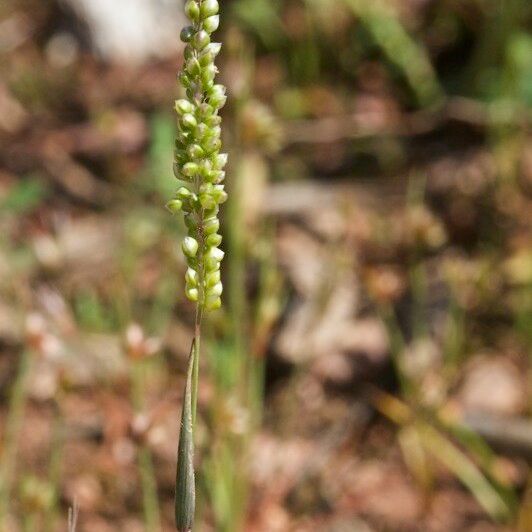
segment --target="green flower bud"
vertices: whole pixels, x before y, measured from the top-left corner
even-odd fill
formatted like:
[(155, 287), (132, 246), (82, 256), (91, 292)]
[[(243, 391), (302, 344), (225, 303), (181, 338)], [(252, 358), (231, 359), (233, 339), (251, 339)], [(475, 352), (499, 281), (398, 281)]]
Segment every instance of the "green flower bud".
[(219, 270), (207, 274), (205, 284), (207, 289), (212, 287), (218, 283), (219, 283), (221, 279), (221, 275)]
[(202, 51), (201, 55), (209, 55), (213, 57), (213, 58), (217, 56), (220, 52), (222, 47), (222, 43), (212, 42)]
[(213, 63), (210, 63), (210, 64), (204, 67), (201, 71), (201, 80), (204, 85), (207, 85), (213, 81), (218, 71), (216, 67)]
[(215, 166), (216, 168), (221, 170), (226, 166), (228, 159), (228, 154), (224, 153), (221, 154), (220, 154), (216, 157)]
[(202, 141), (203, 148), (206, 153), (211, 154), (214, 152), (218, 151), (221, 147), (221, 142), (220, 138), (213, 136)]
[(191, 76), (196, 77), (202, 72), (202, 68), (198, 60), (199, 59), (197, 59), (193, 57), (187, 61), (186, 66), (187, 73)]
[(183, 127), (190, 130), (195, 128), (197, 125), (197, 121), (193, 114), (189, 113), (185, 114), (184, 114), (181, 120), (181, 123)]
[(187, 60), (193, 57), (194, 55), (194, 51), (190, 44), (188, 44), (185, 46), (184, 55), (184, 59)]
[(227, 194), (224, 189), (222, 185), (217, 185), (214, 190), (212, 194), (212, 196), (218, 204), (224, 203), (227, 199)]
[(218, 282), (213, 286), (207, 289), (207, 296), (211, 296), (213, 295), (218, 296), (218, 297), (222, 295), (223, 290), (223, 286), (221, 282)]
[(196, 50), (200, 51), (204, 49), (210, 42), (210, 38), (208, 33), (204, 30), (200, 30), (193, 35), (191, 39), (191, 43)]
[(206, 235), (210, 235), (215, 233), (219, 230), (220, 224), (219, 220), (215, 217), (208, 219), (205, 220), (203, 225), (204, 229), (204, 232)]
[(198, 289), (194, 287), (186, 286), (185, 291), (186, 296), (189, 300), (193, 302), (197, 302), (199, 297), (199, 293)]
[(183, 166), (182, 171), (183, 175), (187, 176), (188, 177), (193, 177), (199, 173), (200, 172), (200, 168), (198, 164), (193, 162), (188, 162)]
[(203, 160), (200, 166), (199, 170), (200, 174), (203, 179), (205, 180), (212, 170), (212, 164), (210, 160)]
[(218, 261), (216, 262), (221, 262), (223, 259), (225, 254), (220, 248), (214, 247), (209, 249), (206, 255), (214, 260)]
[(218, 15), (214, 15), (207, 18), (203, 21), (203, 27), (206, 32), (211, 33), (212, 33), (218, 29), (219, 25), (219, 17)]
[(170, 200), (166, 205), (166, 208), (173, 214), (175, 214), (182, 210), (183, 204), (181, 200), (177, 199), (172, 199), (174, 200)]
[(211, 195), (207, 194), (200, 194), (199, 196), (199, 200), (201, 204), (204, 209), (211, 209), (216, 205), (216, 201)]
[(204, 19), (213, 15), (216, 15), (219, 11), (219, 5), (218, 0), (203, 0), (200, 9), (200, 18)]
[(212, 42), (202, 50), (199, 57), (199, 62), (202, 67), (206, 66), (214, 61), (215, 57), (217, 56), (221, 49), (221, 43), (212, 43)]
[(189, 19), (195, 22), (199, 21), (200, 15), (200, 9), (198, 3), (194, 0), (188, 0), (186, 4), (185, 5), (185, 12)]
[(214, 114), (204, 120), (208, 127), (217, 127), (219, 126), (221, 122), (221, 117), (218, 115), (214, 115)]
[(186, 187), (181, 187), (177, 190), (176, 194), (177, 198), (183, 202), (188, 201), (193, 198), (194, 194)]
[(198, 272), (195, 270), (189, 267), (185, 275), (186, 283), (192, 287), (197, 287), (199, 279)]
[(210, 183), (204, 183), (200, 185), (199, 192), (205, 194), (212, 194), (214, 191), (214, 186)]
[(199, 123), (195, 129), (194, 132), (194, 137), (199, 140), (201, 140), (207, 136), (209, 132), (209, 127), (204, 123)]
[(191, 89), (192, 83), (187, 73), (185, 72), (181, 72), (178, 77), (178, 78), (180, 82), (187, 90), (187, 94), (188, 94), (190, 89)]
[(193, 27), (192, 26), (188, 26), (183, 28), (180, 34), (180, 38), (182, 42), (187, 43), (191, 41), (191, 40), (196, 34)]
[(219, 296), (213, 295), (207, 297), (205, 303), (205, 308), (208, 310), (216, 310), (220, 308), (221, 306), (221, 299)]
[(198, 108), (198, 113), (201, 119), (205, 119), (211, 117), (215, 111), (215, 110), (212, 106), (207, 103), (202, 103)]
[(183, 253), (188, 257), (194, 257), (197, 253), (199, 246), (198, 242), (195, 238), (188, 236), (183, 240), (182, 247)]
[(205, 242), (208, 247), (216, 247), (220, 245), (222, 241), (222, 236), (216, 233), (215, 233), (208, 236), (207, 237)]
[(187, 149), (187, 153), (191, 159), (199, 159), (205, 155), (205, 153), (201, 146), (197, 144), (191, 144)]
[(194, 105), (190, 102), (184, 99), (180, 99), (175, 101), (175, 109), (176, 111), (179, 115), (190, 114), (194, 112)]

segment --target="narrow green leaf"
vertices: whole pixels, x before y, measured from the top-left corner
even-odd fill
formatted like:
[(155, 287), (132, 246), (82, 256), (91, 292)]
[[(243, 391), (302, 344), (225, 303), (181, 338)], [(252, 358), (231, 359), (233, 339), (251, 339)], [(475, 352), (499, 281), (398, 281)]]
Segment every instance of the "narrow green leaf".
[(196, 357), (195, 340), (193, 340), (189, 357), (186, 383), (183, 404), (177, 462), (176, 483), (175, 510), (176, 527), (179, 532), (190, 532), (193, 526), (195, 509), (195, 497), (194, 458), (193, 426), (192, 421), (192, 377), (194, 362)]

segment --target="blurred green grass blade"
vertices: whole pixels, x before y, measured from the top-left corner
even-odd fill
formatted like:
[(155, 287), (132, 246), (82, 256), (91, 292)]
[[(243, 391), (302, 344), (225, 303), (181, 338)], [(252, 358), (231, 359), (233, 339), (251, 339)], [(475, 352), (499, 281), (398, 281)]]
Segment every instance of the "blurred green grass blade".
[(11, 493), (15, 479), (15, 470), (18, 448), (18, 440), (22, 427), (24, 415), (24, 410), (28, 393), (27, 384), (28, 376), (31, 370), (32, 361), (32, 353), (26, 349), (21, 352), (18, 372), (12, 388), (10, 392), (7, 418), (5, 422), (4, 435), (0, 456), (0, 531), (6, 530), (4, 527), (5, 521), (9, 513), (10, 507), (12, 500)]
[(192, 530), (194, 521), (195, 507), (195, 494), (194, 457), (193, 427), (192, 420), (192, 375), (196, 353), (195, 340), (193, 340), (189, 357), (182, 412), (178, 452), (176, 479), (175, 512), (176, 527), (179, 532), (188, 532)]
[(397, 67), (406, 80), (419, 105), (423, 107), (438, 103), (443, 98), (443, 91), (437, 78), (426, 49), (412, 37), (397, 18), (388, 10), (373, 3), (361, 0), (343, 0), (346, 4), (359, 19), (388, 61)]
[(33, 209), (43, 202), (50, 191), (42, 180), (35, 178), (29, 178), (22, 180), (13, 186), (8, 193), (0, 202), (0, 213), (7, 212), (21, 215)]
[(233, 6), (235, 17), (241, 21), (243, 25), (256, 34), (265, 46), (269, 49), (273, 49), (286, 40), (286, 37), (278, 11), (279, 2), (272, 0), (238, 0)]
[(151, 142), (149, 147), (149, 151), (147, 167), (150, 179), (140, 179), (140, 184), (146, 188), (148, 192), (155, 192), (164, 198), (171, 197), (174, 193), (177, 187), (175, 178), (168, 169), (172, 167), (174, 152), (174, 141), (176, 133), (176, 128), (173, 116), (166, 113), (155, 113), (150, 119), (150, 134)]
[(498, 520), (505, 520), (510, 518), (512, 513), (510, 507), (495, 487), (491, 484), (477, 467), (466, 455), (435, 429), (427, 424), (419, 425), (424, 444), (431, 453), (439, 460), (468, 488), (488, 514)]

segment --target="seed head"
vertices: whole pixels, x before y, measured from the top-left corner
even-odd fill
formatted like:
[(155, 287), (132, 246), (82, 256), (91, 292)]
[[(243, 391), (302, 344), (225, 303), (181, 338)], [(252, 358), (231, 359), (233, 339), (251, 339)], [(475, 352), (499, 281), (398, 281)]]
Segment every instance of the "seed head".
[(181, 31), (181, 39), (186, 45), (184, 54), (185, 62), (178, 78), (185, 96), (175, 102), (178, 129), (174, 159), (174, 175), (183, 183), (178, 189), (174, 198), (166, 206), (172, 213), (183, 212), (188, 233), (182, 244), (182, 249), (188, 264), (185, 292), (187, 297), (207, 309), (219, 308), (223, 289), (220, 279), (220, 263), (224, 255), (220, 247), (222, 236), (218, 233), (220, 225), (218, 218), (219, 205), (226, 201), (227, 197), (223, 183), (225, 176), (224, 168), (227, 162), (227, 154), (221, 154), (221, 119), (219, 112), (226, 102), (226, 90), (223, 85), (214, 83), (218, 71), (214, 62), (221, 49), (221, 43), (211, 42), (211, 34), (218, 29), (220, 21), (218, 0), (186, 0), (185, 11), (191, 23)]

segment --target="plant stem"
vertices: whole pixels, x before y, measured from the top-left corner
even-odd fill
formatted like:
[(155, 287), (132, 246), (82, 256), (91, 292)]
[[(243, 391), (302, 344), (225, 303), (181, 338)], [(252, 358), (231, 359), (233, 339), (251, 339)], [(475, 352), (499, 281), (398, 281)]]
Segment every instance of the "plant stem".
[(44, 518), (44, 528), (45, 532), (53, 532), (57, 515), (59, 499), (60, 485), (61, 462), (63, 443), (63, 425), (58, 404), (55, 404), (55, 415), (52, 438), (50, 462), (48, 475), (50, 484), (53, 490), (52, 501), (46, 511)]
[(199, 363), (200, 353), (201, 331), (201, 326), (203, 313), (201, 305), (198, 301), (196, 308), (196, 312), (193, 347), (194, 350), (193, 355), (193, 364), (192, 387), (192, 426), (195, 426), (197, 407), (197, 401), (199, 382)]
[(145, 528), (147, 532), (155, 532), (160, 530), (160, 524), (159, 507), (156, 481), (152, 457), (150, 450), (144, 446), (139, 451), (138, 459), (142, 485), (143, 489), (143, 501)]
[(0, 465), (0, 530), (5, 530), (5, 521), (9, 511), (14, 469), (16, 460), (18, 436), (22, 426), (24, 411), (27, 395), (26, 383), (30, 368), (31, 362), (31, 352), (28, 350), (24, 350), (21, 356), (18, 373), (14, 382), (9, 402), (8, 416), (5, 427), (4, 448)]
[[(160, 530), (160, 514), (157, 491), (157, 486), (151, 453), (152, 452), (141, 442), (138, 454), (138, 463), (141, 479), (145, 530), (148, 532), (156, 532)], [(134, 408), (138, 412), (142, 410), (144, 401), (142, 368), (142, 362), (136, 362), (132, 364), (131, 372), (132, 394), (132, 400)]]

